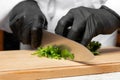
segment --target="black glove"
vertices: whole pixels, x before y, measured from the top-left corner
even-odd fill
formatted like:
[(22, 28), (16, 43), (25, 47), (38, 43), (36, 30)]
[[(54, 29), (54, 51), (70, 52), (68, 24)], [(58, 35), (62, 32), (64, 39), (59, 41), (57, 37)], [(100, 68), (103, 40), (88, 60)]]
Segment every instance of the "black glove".
[(38, 3), (33, 0), (27, 0), (29, 1), (24, 1), (15, 6), (10, 13), (9, 19), (10, 25), (10, 27), (13, 32), (13, 34), (15, 34), (18, 38), (20, 41), (21, 42), (24, 44), (30, 44), (32, 48), (37, 48), (41, 43), (42, 33), (42, 29), (46, 29), (47, 27), (47, 21), (44, 15), (41, 11), (38, 5), (36, 4)]
[(56, 33), (60, 35), (64, 36), (68, 38), (76, 41), (83, 44), (83, 45), (87, 46), (87, 45), (91, 40), (93, 37), (98, 35), (99, 34), (109, 34), (115, 31), (120, 25), (120, 21), (119, 17), (116, 13), (105, 6), (103, 6), (99, 9), (95, 9), (84, 7), (80, 7), (72, 9), (64, 16), (60, 19), (55, 30)]

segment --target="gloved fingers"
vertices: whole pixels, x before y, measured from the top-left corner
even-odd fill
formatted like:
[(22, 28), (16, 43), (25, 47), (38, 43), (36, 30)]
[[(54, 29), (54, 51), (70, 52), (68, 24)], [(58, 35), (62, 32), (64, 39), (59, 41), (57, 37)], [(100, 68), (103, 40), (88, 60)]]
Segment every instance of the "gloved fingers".
[(82, 44), (85, 46), (87, 46), (90, 42), (93, 37), (97, 35), (99, 34), (96, 34), (100, 32), (96, 32), (97, 28), (98, 27), (99, 27), (97, 22), (93, 15), (92, 15), (87, 19), (86, 24), (85, 30), (81, 43)]
[(23, 14), (18, 14), (20, 15), (14, 14), (15, 15), (14, 17), (12, 11), (9, 16), (11, 16), (9, 18), (10, 26), (16, 22), (22, 19), (24, 19), (24, 18)]
[(81, 38), (83, 37), (83, 33), (85, 29), (85, 21), (83, 20), (79, 21), (81, 20), (79, 18), (75, 18), (75, 19), (71, 28), (68, 33), (67, 38), (71, 39), (78, 42), (81, 42)]
[(24, 17), (21, 15), (17, 15), (19, 16), (16, 16), (10, 20), (10, 27), (14, 35), (16, 35), (16, 37), (20, 40), (21, 40), (21, 36), (20, 35), (22, 34), (21, 29), (20, 27), (23, 26), (24, 22)]
[(31, 46), (34, 50), (35, 49), (39, 46), (40, 46), (42, 38), (42, 29), (38, 27), (32, 27), (31, 34)]
[(22, 32), (21, 37), (22, 35), (21, 42), (24, 44), (30, 44), (33, 49), (37, 48), (41, 43), (42, 35), (42, 27), (41, 29), (40, 24), (33, 25), (36, 23), (33, 23), (32, 21), (26, 25), (22, 28)]
[[(48, 26), (47, 28), (48, 23), (46, 18), (43, 14), (43, 18), (40, 18), (40, 22), (42, 22), (42, 29), (43, 29), (47, 30)], [(42, 20), (41, 21), (41, 19), (42, 19)]]
[(21, 38), (21, 42), (24, 44), (31, 44), (31, 33), (32, 21), (23, 26), (21, 26), (21, 32), (23, 33), (20, 34)]
[(42, 38), (42, 29), (45, 28), (43, 27), (47, 25), (45, 21), (44, 20), (46, 19), (38, 19), (34, 20), (31, 30), (31, 47), (35, 49), (36, 48), (39, 46), (40, 46)]
[(69, 26), (72, 26), (73, 22), (73, 15), (70, 13), (69, 13), (64, 16), (59, 20), (55, 30), (55, 33), (63, 36), (66, 36), (68, 31)]

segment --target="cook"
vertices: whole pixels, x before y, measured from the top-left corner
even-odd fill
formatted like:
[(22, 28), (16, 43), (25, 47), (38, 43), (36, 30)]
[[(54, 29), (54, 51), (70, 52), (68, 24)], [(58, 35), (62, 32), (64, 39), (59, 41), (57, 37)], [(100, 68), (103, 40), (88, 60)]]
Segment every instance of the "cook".
[[(98, 40), (104, 46), (113, 46), (115, 45), (116, 35), (116, 30), (120, 25), (119, 16), (120, 12), (119, 7), (119, 2), (115, 2), (114, 0), (108, 0), (104, 5), (104, 6), (99, 3), (101, 1), (97, 0), (49, 0), (13, 0), (5, 1), (7, 0), (2, 0), (0, 4), (1, 4), (0, 7), (3, 8), (0, 12), (0, 29), (8, 32), (12, 33), (17, 36), (17, 37), (24, 45), (21, 45), (21, 49), (25, 49), (27, 47), (26, 44), (30, 45), (30, 47), (35, 48), (37, 48), (42, 43), (40, 43), (42, 36), (42, 31), (43, 29), (47, 29), (49, 31), (66, 37), (81, 43), (86, 46), (91, 40)], [(100, 34), (108, 34), (106, 35), (98, 35)]]

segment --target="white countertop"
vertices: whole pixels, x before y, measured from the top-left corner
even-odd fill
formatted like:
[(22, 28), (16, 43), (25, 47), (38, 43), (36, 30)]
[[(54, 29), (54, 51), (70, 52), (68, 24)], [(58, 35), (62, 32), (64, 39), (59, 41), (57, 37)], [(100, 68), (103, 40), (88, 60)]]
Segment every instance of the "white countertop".
[(120, 72), (115, 72), (113, 73), (108, 73), (102, 74), (88, 75), (81, 76), (69, 77), (61, 78), (47, 79), (48, 80), (120, 80)]

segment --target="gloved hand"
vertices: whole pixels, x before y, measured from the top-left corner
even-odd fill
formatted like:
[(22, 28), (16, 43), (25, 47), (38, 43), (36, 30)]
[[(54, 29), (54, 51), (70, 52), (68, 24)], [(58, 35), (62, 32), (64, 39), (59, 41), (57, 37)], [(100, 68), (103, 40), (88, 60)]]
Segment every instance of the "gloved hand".
[(64, 16), (60, 19), (55, 30), (56, 33), (60, 35), (64, 36), (68, 38), (76, 41), (84, 45), (85, 47), (90, 42), (93, 37), (98, 35), (99, 34), (109, 34), (116, 30), (120, 25), (120, 20), (118, 15), (113, 11), (105, 6), (103, 6), (99, 9), (95, 9), (84, 7), (80, 7), (72, 9)]
[(38, 5), (36, 4), (38, 3), (33, 0), (27, 0), (29, 1), (24, 1), (15, 6), (10, 13), (9, 17), (10, 27), (13, 32), (13, 34), (15, 34), (18, 38), (20, 41), (21, 42), (24, 44), (30, 44), (32, 48), (37, 48), (41, 43), (42, 33), (42, 29), (46, 29), (47, 27), (47, 21), (44, 15), (41, 11)]

